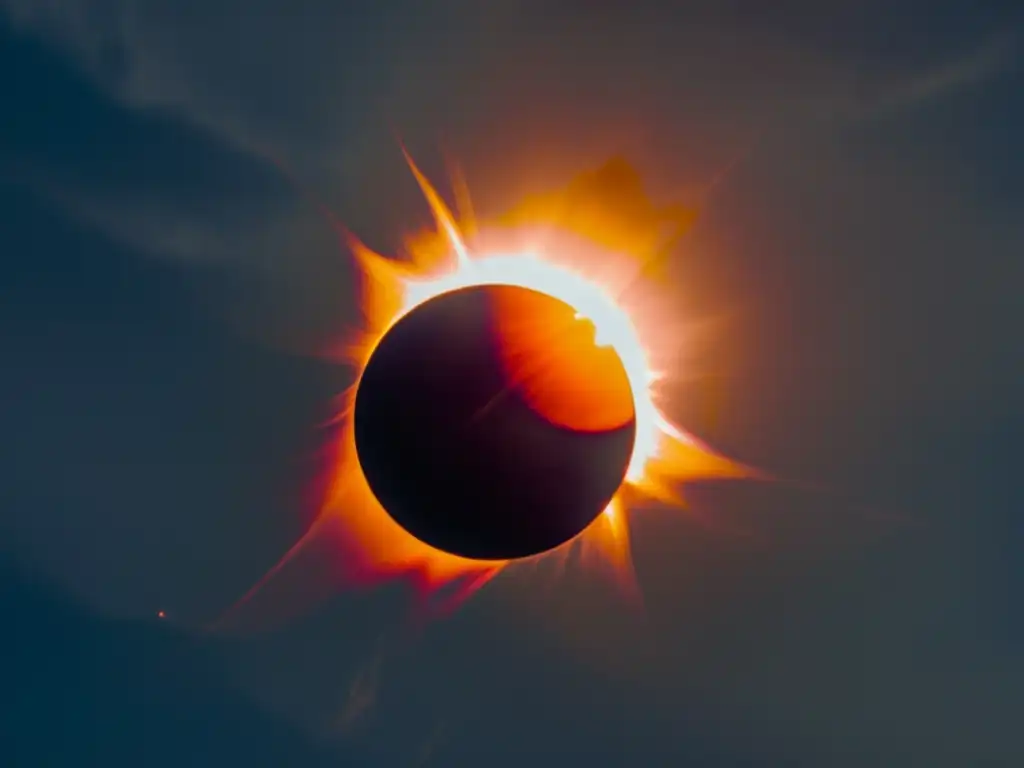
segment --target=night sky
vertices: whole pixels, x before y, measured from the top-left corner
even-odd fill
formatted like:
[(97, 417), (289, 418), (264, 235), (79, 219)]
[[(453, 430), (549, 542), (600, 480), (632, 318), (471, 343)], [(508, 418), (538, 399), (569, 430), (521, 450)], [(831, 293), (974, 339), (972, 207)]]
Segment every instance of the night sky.
[[(1024, 298), (1024, 7), (995, 0), (722, 2), (440, 1), (0, 0), (0, 346), (0, 765), (7, 766), (684, 766), (1024, 766), (1024, 481)], [(302, 534), (314, 514), (320, 423), (352, 374), (310, 354), (356, 318), (352, 265), (310, 197), (320, 200), (372, 245), (387, 252), (430, 221), (395, 139), (400, 135), (429, 176), (443, 180), (446, 158), (459, 162), (483, 216), (620, 154), (636, 165), (656, 198), (696, 206), (698, 224), (671, 257), (681, 308), (710, 329), (692, 371), (673, 389), (672, 417), (736, 458), (794, 482), (699, 486), (688, 491), (689, 511), (644, 508), (633, 514), (634, 558), (646, 605), (634, 612), (598, 572), (528, 568), (506, 572), (448, 619), (410, 627), (410, 598), (400, 584), (344, 594), (310, 568), (252, 607), (260, 626), (213, 634), (208, 629)]]

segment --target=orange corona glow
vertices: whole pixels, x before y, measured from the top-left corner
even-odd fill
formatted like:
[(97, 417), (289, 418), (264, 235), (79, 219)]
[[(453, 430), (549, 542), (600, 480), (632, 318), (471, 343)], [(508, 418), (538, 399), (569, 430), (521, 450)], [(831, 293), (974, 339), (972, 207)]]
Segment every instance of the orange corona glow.
[[(464, 209), (456, 216), (411, 160), (405, 156), (436, 220), (436, 229), (409, 240), (404, 260), (377, 254), (345, 230), (346, 242), (358, 265), (363, 323), (345, 342), (342, 356), (361, 373), (380, 339), (399, 318), (433, 297), (469, 286), (502, 285), (527, 288), (557, 299), (575, 310), (571, 318), (538, 317), (529, 306), (498, 307), (503, 362), (520, 382), (529, 405), (556, 423), (587, 432), (625, 423), (635, 413), (636, 441), (623, 484), (604, 513), (586, 531), (552, 555), (580, 545), (584, 553), (595, 553), (612, 565), (624, 584), (632, 584), (628, 513), (646, 501), (679, 504), (678, 488), (688, 480), (748, 476), (750, 470), (716, 453), (667, 419), (658, 404), (658, 382), (674, 372), (660, 368), (658, 350), (668, 347), (674, 326), (650, 310), (661, 285), (657, 276), (660, 254), (667, 252), (665, 222), (670, 240), (689, 221), (684, 210), (657, 208), (641, 194), (627, 194), (618, 206), (616, 198), (635, 181), (627, 166), (612, 164), (599, 173), (609, 189), (592, 191), (596, 177), (554, 195), (530, 198), (489, 228), (481, 227)], [(424, 596), (452, 588), (458, 600), (468, 596), (510, 563), (468, 560), (433, 549), (404, 531), (377, 502), (359, 466), (351, 415), (359, 380), (345, 393), (339, 415), (339, 442), (326, 499), (318, 522), (328, 522), (340, 534), (347, 577), (367, 583), (399, 575), (409, 575)], [(559, 363), (535, 375), (521, 361), (539, 351)], [(565, 332), (551, 336), (552, 326)]]

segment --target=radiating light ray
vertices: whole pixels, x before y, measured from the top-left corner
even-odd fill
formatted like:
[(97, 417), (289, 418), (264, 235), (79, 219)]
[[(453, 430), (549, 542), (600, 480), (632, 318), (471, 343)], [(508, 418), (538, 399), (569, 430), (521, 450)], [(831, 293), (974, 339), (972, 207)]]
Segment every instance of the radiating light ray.
[(439, 230), (441, 230), (451, 246), (457, 258), (459, 268), (469, 264), (469, 255), (453, 215), (434, 188), (419, 169), (407, 151), (403, 147), (403, 153), (408, 164), (435, 217)]
[[(460, 222), (403, 148), (408, 165), (433, 214), (437, 229), (408, 239), (402, 259), (377, 254), (332, 217), (332, 222), (358, 267), (361, 322), (341, 344), (341, 355), (361, 375), (380, 338), (404, 315), (437, 295), (471, 286), (506, 285), (539, 291), (573, 307), (580, 321), (592, 323), (594, 344), (614, 349), (630, 382), (636, 422), (636, 443), (621, 487), (602, 515), (576, 539), (539, 558), (560, 558), (564, 564), (574, 551), (586, 565), (599, 561), (614, 568), (623, 591), (639, 604), (640, 598), (632, 566), (628, 517), (650, 501), (681, 505), (680, 485), (699, 479), (761, 477), (760, 473), (720, 455), (668, 419), (659, 403), (658, 382), (684, 373), (673, 369), (675, 357), (659, 352), (675, 341), (664, 337), (679, 327), (670, 302), (659, 303), (658, 296), (666, 287), (660, 273), (668, 242), (676, 242), (693, 219), (692, 213), (675, 206), (658, 207), (649, 202), (631, 168), (616, 160), (606, 170), (583, 175), (558, 194), (532, 196), (489, 227), (472, 220), (472, 207), (464, 182), (455, 179)], [(398, 577), (409, 581), (425, 605), (438, 595), (443, 613), (486, 585), (509, 562), (469, 560), (439, 551), (409, 535), (383, 510), (370, 489), (359, 464), (351, 416), (359, 379), (341, 398), (335, 423), (339, 432), (335, 462), (319, 521), (263, 581), (269, 578), (302, 549), (323, 521), (333, 521), (347, 582), (367, 585)]]
[[(435, 296), (470, 286), (507, 285), (540, 291), (573, 307), (582, 321), (593, 323), (595, 343), (612, 347), (619, 356), (633, 390), (637, 435), (625, 482), (605, 512), (580, 538), (590, 558), (595, 552), (616, 568), (625, 582), (632, 579), (628, 518), (631, 508), (645, 499), (679, 503), (678, 484), (698, 478), (750, 477), (754, 472), (712, 451), (668, 420), (655, 401), (655, 385), (666, 372), (659, 369), (645, 341), (658, 333), (658, 327), (644, 328), (638, 321), (648, 297), (634, 287), (656, 268), (651, 262), (661, 250), (649, 224), (660, 216), (685, 221), (686, 215), (675, 209), (645, 210), (632, 240), (628, 226), (613, 220), (613, 226), (602, 230), (609, 220), (592, 207), (575, 205), (577, 220), (556, 222), (576, 237), (571, 248), (544, 247), (541, 235), (532, 249), (521, 242), (531, 228), (526, 224), (491, 228), (481, 247), (466, 242), (454, 214), (407, 154), (408, 164), (434, 216), (438, 230), (408, 241), (406, 259), (401, 261), (378, 254), (350, 234), (347, 240), (362, 277), (360, 296), (364, 326), (352, 335), (348, 350), (351, 363), (361, 372), (379, 340), (399, 318)], [(347, 420), (333, 488), (323, 514), (343, 516), (353, 544), (351, 550), (368, 571), (391, 572), (414, 570), (421, 576), (421, 588), (428, 592), (458, 579), (477, 589), (508, 563), (473, 561), (438, 552), (402, 531), (374, 499), (359, 468), (351, 421)], [(532, 221), (545, 221), (535, 199)], [(628, 293), (637, 303), (632, 307), (619, 302)], [(351, 408), (358, 382), (348, 393), (347, 408)], [(469, 209), (468, 195), (463, 187), (461, 208)]]

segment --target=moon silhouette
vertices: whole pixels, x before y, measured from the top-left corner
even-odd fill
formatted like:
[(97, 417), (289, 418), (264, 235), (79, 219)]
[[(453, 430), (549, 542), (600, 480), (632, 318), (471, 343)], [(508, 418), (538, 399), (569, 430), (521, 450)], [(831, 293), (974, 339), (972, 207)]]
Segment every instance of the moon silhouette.
[(357, 457), (371, 491), (389, 516), (412, 536), (442, 552), (477, 560), (511, 560), (537, 555), (567, 543), (588, 527), (606, 508), (623, 481), (634, 448), (636, 420), (626, 372), (614, 350), (596, 344), (593, 327), (568, 304), (537, 291), (503, 284), (463, 288), (436, 296), (406, 313), (383, 335), (366, 364), (357, 387), (353, 417)]

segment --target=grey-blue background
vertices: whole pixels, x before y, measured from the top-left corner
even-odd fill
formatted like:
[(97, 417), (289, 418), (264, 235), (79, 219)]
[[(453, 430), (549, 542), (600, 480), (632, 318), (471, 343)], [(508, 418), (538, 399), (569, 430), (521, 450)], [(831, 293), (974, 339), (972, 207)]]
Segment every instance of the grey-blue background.
[[(0, 28), (0, 350), (1, 479), (0, 763), (7, 765), (566, 765), (1009, 766), (1024, 763), (1024, 638), (1019, 597), (1024, 581), (1022, 493), (1024, 169), (1019, 3), (940, 0), (927, 4), (867, 2), (377, 2), (5, 0)], [(399, 590), (333, 598), (274, 632), (214, 641), (195, 633), (269, 568), (305, 527), (315, 429), (346, 373), (297, 353), (352, 320), (351, 269), (323, 220), (279, 173), (281, 162), (373, 244), (385, 249), (428, 220), (394, 143), (397, 130), (432, 176), (443, 172), (442, 149), (460, 162), (484, 214), (619, 152), (633, 159), (657, 196), (701, 205), (699, 226), (674, 256), (686, 308), (712, 329), (688, 380), (677, 387), (675, 416), (744, 461), (829, 489), (825, 494), (770, 487), (697, 489), (691, 514), (646, 509), (635, 516), (635, 558), (648, 603), (642, 619), (629, 614), (594, 574), (509, 573), (450, 619), (398, 644), (405, 601)]]

